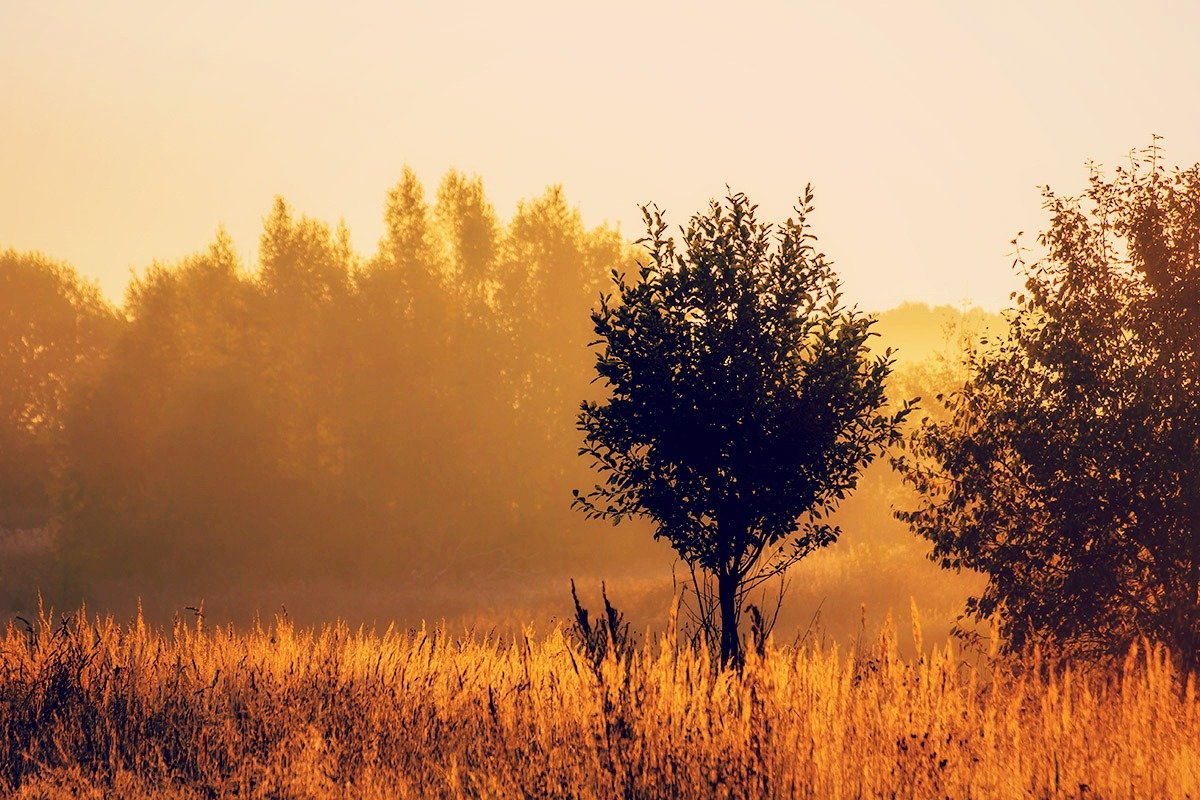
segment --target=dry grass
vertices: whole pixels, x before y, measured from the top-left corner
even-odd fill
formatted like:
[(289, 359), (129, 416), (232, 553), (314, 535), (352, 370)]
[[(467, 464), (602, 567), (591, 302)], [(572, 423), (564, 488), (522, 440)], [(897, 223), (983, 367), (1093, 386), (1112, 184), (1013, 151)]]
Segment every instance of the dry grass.
[(890, 631), (857, 654), (832, 648), (770, 648), (740, 673), (714, 671), (706, 658), (658, 638), (623, 663), (610, 658), (596, 675), (559, 631), (509, 640), (482, 640), (428, 631), (374, 633), (335, 625), (316, 631), (294, 629), (286, 620), (240, 633), (222, 627), (208, 631), (196, 617), (164, 633), (137, 621), (126, 627), (79, 613), (60, 623), (44, 618), (31, 629), (12, 624), (0, 644), (0, 790), (15, 797), (349, 797), (466, 796), (655, 797), (772, 796), (825, 798), (1200, 797), (1200, 714), (1192, 681), (1182, 686), (1163, 650), (1143, 647), (1120, 668), (1102, 672), (1035, 663), (985, 679), (948, 647), (917, 661), (901, 659)]

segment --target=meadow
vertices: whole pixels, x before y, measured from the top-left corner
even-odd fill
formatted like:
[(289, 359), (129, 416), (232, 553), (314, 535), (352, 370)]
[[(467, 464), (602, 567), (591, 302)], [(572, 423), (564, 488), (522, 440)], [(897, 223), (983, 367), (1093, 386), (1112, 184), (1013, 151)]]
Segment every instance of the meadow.
[(596, 662), (560, 628), (506, 637), (423, 629), (375, 631), (338, 624), (298, 629), (285, 616), (242, 630), (210, 626), (189, 611), (167, 629), (80, 612), (12, 622), (0, 642), (0, 790), (11, 797), (477, 797), (1179, 798), (1200, 796), (1200, 712), (1193, 678), (1182, 682), (1164, 648), (1141, 644), (1120, 665), (1086, 668), (1032, 654), (1020, 662), (992, 662), (985, 653), (963, 655), (953, 644), (925, 647), (915, 610), (911, 635), (917, 658), (901, 657), (894, 628), (843, 647), (811, 640), (752, 651), (742, 671), (717, 670), (704, 650), (682, 646), (677, 635), (646, 635), (624, 656)]

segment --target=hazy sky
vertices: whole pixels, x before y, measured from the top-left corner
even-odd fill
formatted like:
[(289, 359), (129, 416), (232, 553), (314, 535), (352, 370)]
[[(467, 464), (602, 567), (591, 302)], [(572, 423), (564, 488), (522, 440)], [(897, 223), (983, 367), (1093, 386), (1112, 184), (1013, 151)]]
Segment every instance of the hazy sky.
[(359, 251), (372, 252), (380, 235), (384, 193), (409, 163), (432, 190), (450, 166), (481, 175), (502, 216), (518, 201), (559, 182), (590, 224), (610, 221), (631, 237), (641, 234), (639, 204), (654, 200), (679, 222), (729, 185), (748, 194), (768, 217), (782, 217), (809, 180), (817, 192), (816, 232), (845, 279), (847, 299), (878, 310), (907, 298), (1000, 307), (1016, 283), (1005, 255), (1017, 230), (1036, 231), (1043, 222), (1037, 185), (1075, 193), (1085, 186), (1087, 159), (1114, 165), (1161, 133), (1172, 163), (1200, 161), (1197, 42), (1200, 4), (1083, 2), (921, 3), (480, 2), (476, 3), (29, 2), (0, 0), (0, 247), (37, 249), (70, 262), (118, 297), (130, 271), (201, 249), (223, 223), (249, 258), (273, 195), (282, 193), (303, 213), (348, 223)]

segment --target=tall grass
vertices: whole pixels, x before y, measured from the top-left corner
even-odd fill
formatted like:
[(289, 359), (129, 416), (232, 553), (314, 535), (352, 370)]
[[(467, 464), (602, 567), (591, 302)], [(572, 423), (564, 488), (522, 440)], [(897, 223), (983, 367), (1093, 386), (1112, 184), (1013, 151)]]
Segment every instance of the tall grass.
[(206, 626), (194, 616), (167, 631), (152, 629), (139, 619), (126, 626), (79, 612), (68, 617), (10, 624), (0, 644), (0, 790), (12, 796), (246, 797), (655, 797), (774, 796), (819, 798), (1200, 797), (1200, 715), (1193, 681), (1182, 682), (1162, 648), (1141, 647), (1114, 669), (1089, 671), (1037, 659), (984, 677), (947, 646), (916, 660), (901, 659), (890, 628), (868, 647), (769, 647), (740, 673), (715, 670), (705, 654), (678, 647), (669, 636), (647, 641), (625, 660), (611, 655), (595, 669), (560, 630), (508, 639), (453, 637), (442, 631), (350, 630), (340, 623), (315, 630), (297, 630), (284, 618), (243, 632)]

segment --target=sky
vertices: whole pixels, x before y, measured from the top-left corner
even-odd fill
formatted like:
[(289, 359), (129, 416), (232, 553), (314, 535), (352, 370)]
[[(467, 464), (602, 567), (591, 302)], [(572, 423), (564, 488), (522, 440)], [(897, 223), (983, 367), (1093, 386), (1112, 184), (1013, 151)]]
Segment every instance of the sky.
[(590, 225), (613, 224), (631, 239), (642, 235), (640, 204), (655, 202), (678, 224), (729, 188), (747, 193), (765, 219), (783, 219), (809, 181), (817, 194), (813, 228), (844, 281), (846, 300), (878, 311), (908, 300), (1002, 308), (1019, 282), (1008, 255), (1018, 230), (1029, 245), (1045, 222), (1039, 186), (1074, 195), (1085, 189), (1089, 160), (1115, 167), (1160, 134), (1171, 164), (1200, 161), (1199, 61), (1194, 57), (1200, 4), (1180, 2), (725, 2), (288, 2), (0, 2), (0, 248), (34, 249), (70, 263), (118, 300), (132, 272), (203, 249), (223, 225), (250, 261), (273, 196), (283, 195), (302, 213), (347, 224), (359, 252), (372, 253), (381, 234), (384, 194), (409, 164), (432, 192), (448, 168), (479, 174), (501, 216), (556, 182)]

